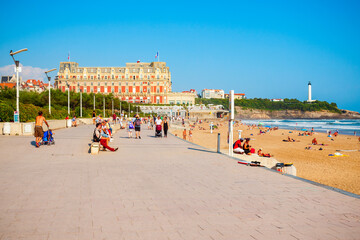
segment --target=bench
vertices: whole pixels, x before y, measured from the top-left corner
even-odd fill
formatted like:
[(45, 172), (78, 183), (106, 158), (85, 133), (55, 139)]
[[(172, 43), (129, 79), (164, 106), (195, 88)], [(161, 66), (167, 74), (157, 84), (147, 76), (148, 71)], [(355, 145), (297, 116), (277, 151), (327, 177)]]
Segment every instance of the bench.
[(99, 151), (104, 149), (104, 147), (99, 143), (101, 142), (92, 142), (90, 148), (91, 155), (92, 154), (94, 155), (99, 153)]

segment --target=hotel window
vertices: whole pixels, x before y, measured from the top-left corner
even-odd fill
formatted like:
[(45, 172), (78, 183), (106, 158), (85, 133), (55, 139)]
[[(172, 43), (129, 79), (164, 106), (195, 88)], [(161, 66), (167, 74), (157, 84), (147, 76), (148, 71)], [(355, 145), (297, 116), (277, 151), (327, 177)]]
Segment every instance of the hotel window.
[(104, 93), (107, 93), (107, 88), (104, 88)]
[(128, 86), (128, 82), (126, 82), (126, 86)]
[(127, 73), (126, 75), (126, 79), (129, 79), (129, 75)]
[(133, 88), (133, 93), (137, 92), (135, 90), (137, 89)]
[(68, 79), (68, 75), (66, 75), (66, 79)]
[(134, 81), (133, 86), (135, 86), (135, 82)]
[(135, 76), (133, 76), (133, 80), (135, 80)]
[(143, 75), (141, 73), (140, 75), (140, 79), (143, 79)]
[(114, 93), (114, 88), (112, 88), (112, 93)]
[(150, 86), (150, 82), (148, 82), (148, 86)]
[(91, 76), (91, 80), (93, 80), (93, 76)]
[(135, 73), (135, 69), (133, 69), (133, 73)]
[(112, 75), (112, 79), (114, 79), (114, 75)]
[(156, 92), (159, 93), (159, 88), (157, 88)]
[(107, 79), (107, 76), (105, 76), (105, 79)]
[(147, 92), (150, 93), (150, 89), (148, 87)]
[(100, 86), (100, 82), (98, 82), (98, 86)]
[(114, 82), (112, 82), (112, 86), (114, 86)]
[(148, 74), (150, 71), (150, 69), (148, 69)]
[(107, 69), (105, 69), (105, 72), (107, 72)]
[(100, 93), (100, 88), (99, 89), (98, 87), (97, 92)]
[(129, 91), (127, 87), (126, 89), (126, 93), (129, 93)]
[(97, 78), (100, 79), (100, 74), (98, 74)]
[(158, 73), (156, 77), (157, 77), (158, 80), (160, 77)]
[(159, 86), (159, 82), (157, 82), (157, 86)]
[(141, 81), (140, 85), (143, 86), (143, 83)]
[(105, 82), (105, 86), (107, 86), (107, 82)]
[(93, 83), (91, 81), (91, 86), (93, 86)]

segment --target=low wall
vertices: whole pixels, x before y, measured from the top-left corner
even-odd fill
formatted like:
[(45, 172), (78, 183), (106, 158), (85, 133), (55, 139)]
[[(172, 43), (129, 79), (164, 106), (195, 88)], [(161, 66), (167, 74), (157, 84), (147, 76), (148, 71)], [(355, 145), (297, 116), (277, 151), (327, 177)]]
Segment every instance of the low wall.
[[(34, 122), (20, 123), (12, 123), (14, 122), (5, 123), (1, 122), (0, 125), (0, 133), (1, 135), (5, 135), (5, 131), (4, 126), (10, 126), (10, 134), (6, 133), (6, 135), (25, 135), (23, 136), (29, 135), (33, 135), (34, 133), (34, 128), (35, 124)], [(47, 120), (48, 123), (50, 127), (50, 129), (54, 130), (64, 128), (66, 128), (66, 120)], [(92, 119), (88, 118), (80, 118), (82, 119), (78, 119), (78, 123), (83, 124), (92, 124)], [(46, 126), (47, 125), (43, 126), (44, 130), (48, 129), (47, 128)]]

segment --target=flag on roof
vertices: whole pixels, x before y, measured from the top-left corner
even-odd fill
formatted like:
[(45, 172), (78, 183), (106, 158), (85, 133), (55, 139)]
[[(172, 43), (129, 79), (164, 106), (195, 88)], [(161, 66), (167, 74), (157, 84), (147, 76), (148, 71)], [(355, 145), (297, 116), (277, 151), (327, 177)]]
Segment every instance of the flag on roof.
[(159, 52), (158, 51), (155, 57), (156, 59), (159, 55)]

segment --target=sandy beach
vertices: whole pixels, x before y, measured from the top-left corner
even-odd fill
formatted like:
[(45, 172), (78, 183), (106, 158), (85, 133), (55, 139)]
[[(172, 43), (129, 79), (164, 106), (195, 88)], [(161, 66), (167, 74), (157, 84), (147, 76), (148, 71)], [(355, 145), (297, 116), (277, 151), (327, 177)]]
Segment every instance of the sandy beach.
[[(284, 130), (282, 129), (270, 131), (264, 134), (259, 135), (259, 127), (252, 128), (248, 126), (240, 124), (234, 124), (234, 141), (238, 139), (238, 134), (237, 130), (243, 130), (242, 137), (247, 137), (251, 138), (250, 145), (257, 150), (262, 147), (263, 153), (271, 153), (277, 161), (285, 163), (293, 163), (297, 170), (297, 176), (357, 194), (360, 194), (360, 143), (357, 136), (339, 135), (336, 137), (329, 137), (324, 133), (315, 133), (311, 136), (298, 136), (303, 131), (291, 130)], [(227, 140), (228, 122), (224, 120), (213, 121), (213, 123), (218, 125), (218, 129), (214, 129), (212, 135), (210, 132), (209, 122), (205, 121), (201, 124), (197, 124), (192, 132), (192, 142), (210, 149), (216, 150), (217, 142), (217, 133), (221, 133), (221, 149), (226, 151), (228, 148)], [(182, 138), (182, 130), (176, 128), (169, 130), (174, 134)], [(329, 154), (333, 154), (337, 152), (341, 153), (346, 156), (338, 157), (330, 157)], [(317, 139), (318, 143), (323, 145), (311, 145), (313, 137)], [(282, 142), (289, 137), (298, 141), (294, 142)], [(338, 150), (356, 150), (354, 151), (336, 151)], [(311, 151), (304, 148), (311, 146)], [(188, 131), (190, 126), (186, 125)]]

